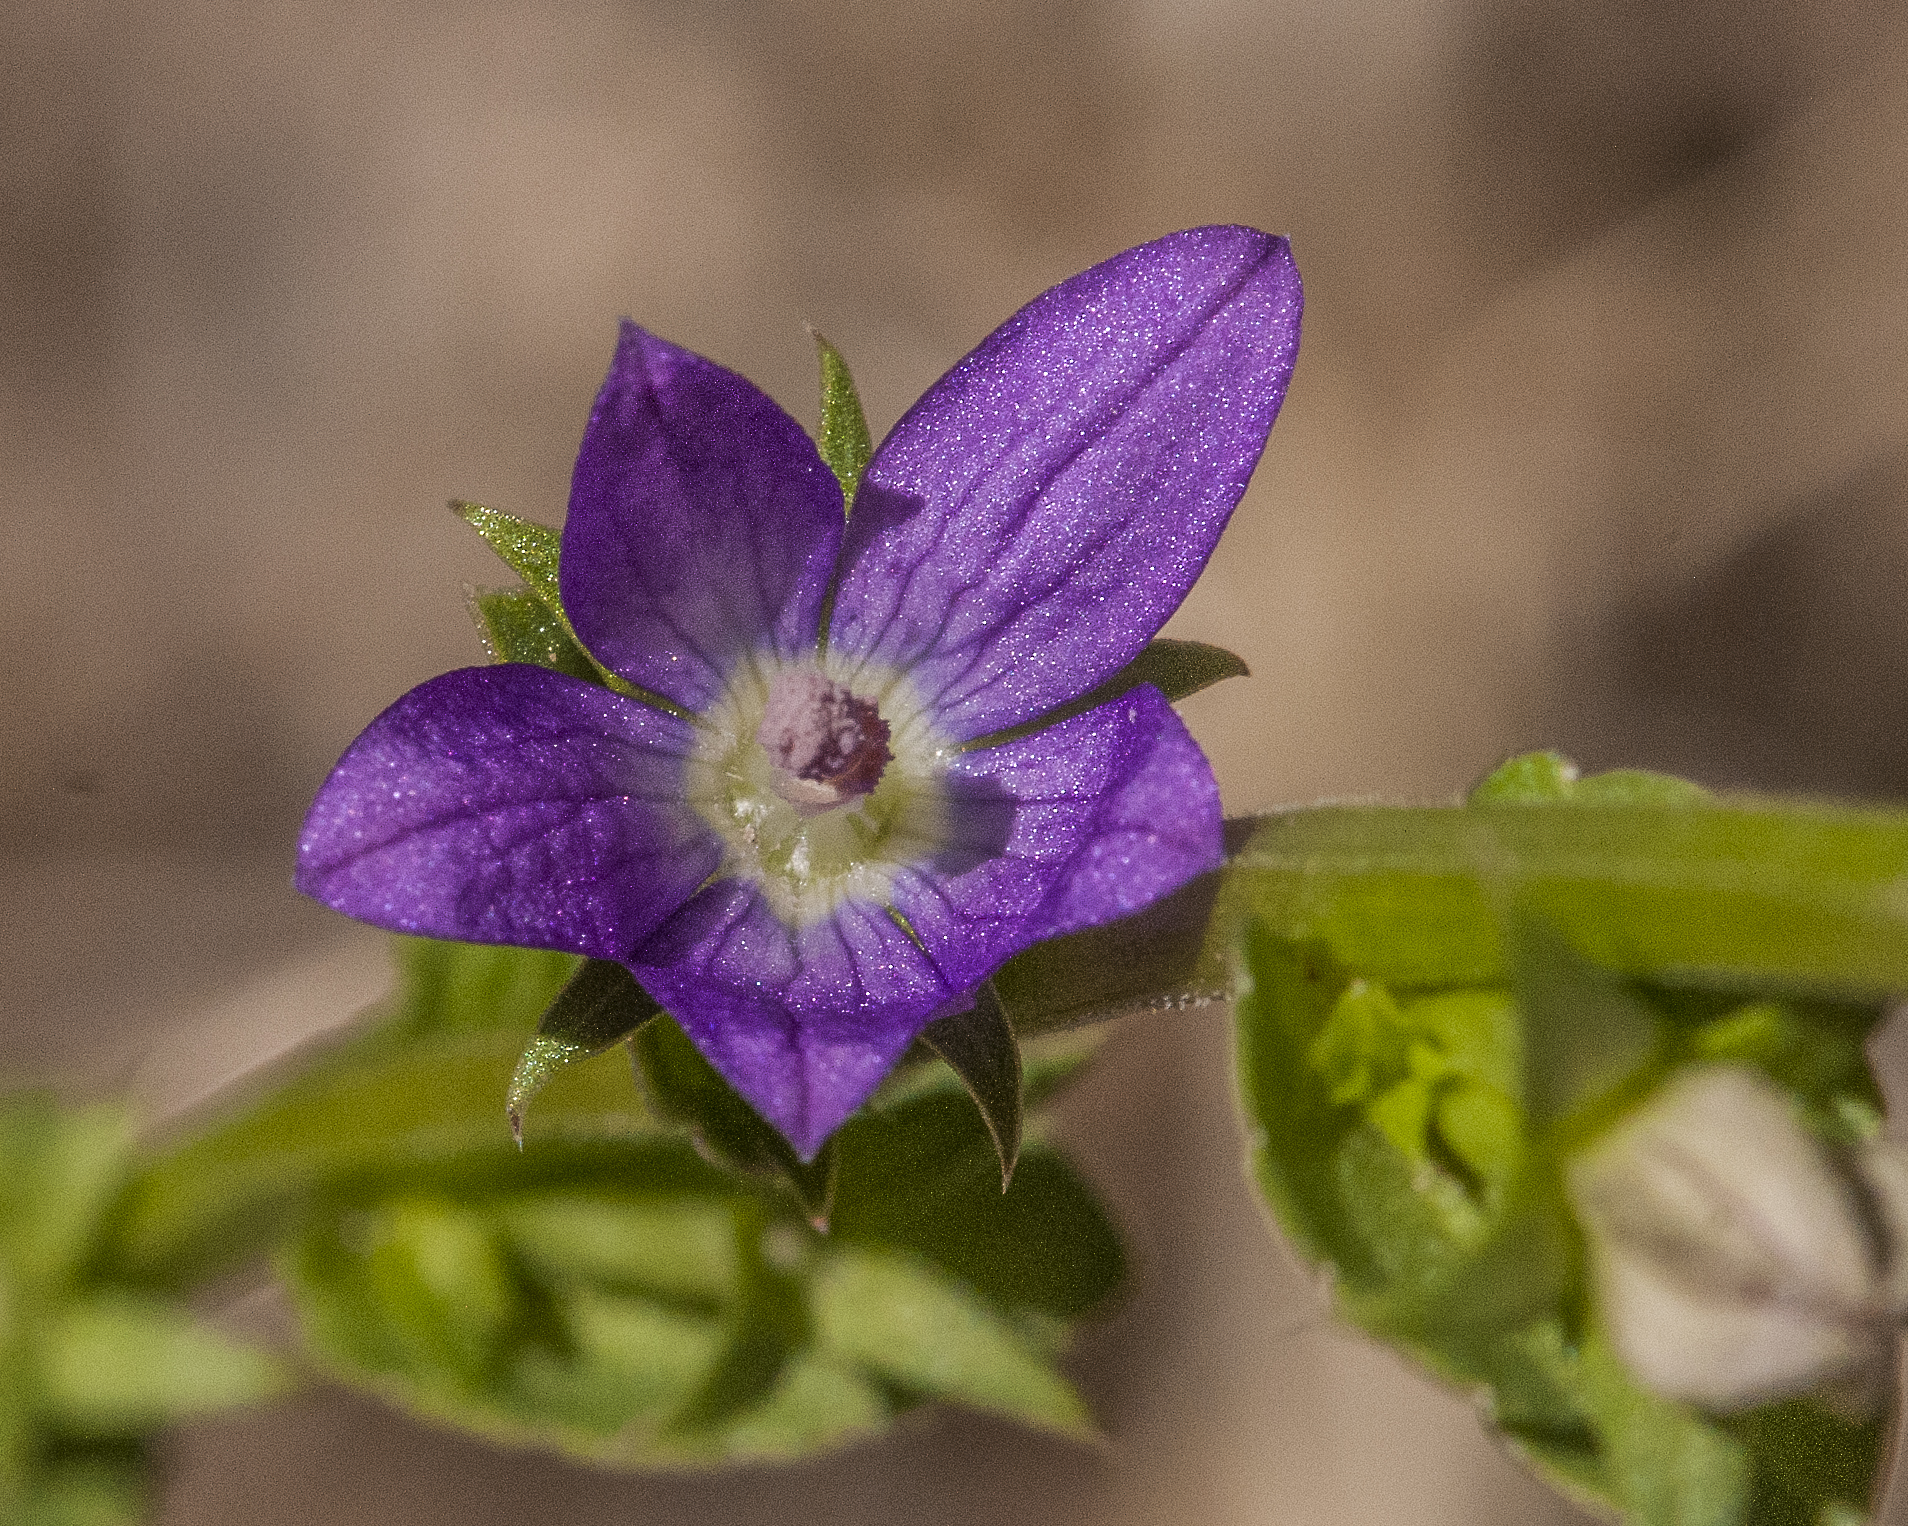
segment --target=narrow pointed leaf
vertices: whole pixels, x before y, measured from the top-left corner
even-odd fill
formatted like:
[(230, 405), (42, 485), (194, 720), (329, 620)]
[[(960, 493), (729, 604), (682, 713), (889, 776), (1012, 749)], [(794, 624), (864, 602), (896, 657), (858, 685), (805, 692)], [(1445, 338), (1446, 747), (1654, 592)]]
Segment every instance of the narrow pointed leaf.
[(40, 1334), (42, 1403), (49, 1421), (63, 1431), (92, 1436), (135, 1434), (177, 1420), (253, 1403), (278, 1395), (289, 1386), (288, 1376), (277, 1359), (198, 1323), (182, 1310), (157, 1300), (108, 1293), (71, 1303), (47, 1320)]
[(521, 1143), (523, 1120), (532, 1097), (565, 1067), (600, 1054), (661, 1013), (661, 1007), (640, 986), (625, 967), (611, 960), (585, 960), (542, 1016), (536, 1037), (526, 1046), (511, 1079), (506, 1098), (506, 1113), (514, 1134)]
[(991, 981), (1015, 1032), (1024, 1038), (1135, 1014), (1176, 1010), (1224, 1000), (1231, 988), (1224, 942), (1213, 938), (1212, 916), (1224, 871), (1202, 876), (1132, 916), (1040, 943), (1009, 960)]
[(872, 442), (854, 381), (847, 365), (837, 349), (820, 332), (813, 332), (820, 369), (821, 405), (817, 444), (822, 459), (841, 484), (845, 514), (851, 513), (856, 490), (872, 452)]
[(480, 590), (471, 595), (470, 610), (494, 661), (527, 663), (545, 667), (591, 683), (602, 683), (602, 672), (577, 643), (562, 617), (529, 589)]
[(931, 1023), (920, 1037), (954, 1072), (977, 1106), (999, 1157), (1003, 1193), (1008, 1189), (1019, 1154), (1022, 1122), (1022, 1068), (1018, 1042), (990, 981), (981, 985), (974, 1008)]
[(932, 1268), (900, 1256), (842, 1249), (831, 1254), (817, 1280), (814, 1296), (818, 1334), (824, 1349), (841, 1355), (912, 1391), (997, 1414), (1084, 1441), (1098, 1434), (1077, 1392), (1046, 1358), (1000, 1314)]

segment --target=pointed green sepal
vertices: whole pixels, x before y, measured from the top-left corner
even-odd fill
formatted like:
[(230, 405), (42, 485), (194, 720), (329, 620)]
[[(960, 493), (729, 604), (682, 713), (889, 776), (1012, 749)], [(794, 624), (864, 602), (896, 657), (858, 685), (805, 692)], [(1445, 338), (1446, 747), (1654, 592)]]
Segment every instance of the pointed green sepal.
[(853, 378), (843, 357), (821, 333), (812, 330), (820, 368), (820, 421), (817, 443), (820, 456), (842, 486), (844, 515), (851, 513), (859, 481), (872, 453), (872, 442)]
[(1016, 1037), (990, 980), (979, 988), (975, 1005), (967, 1011), (934, 1021), (921, 1033), (922, 1040), (949, 1066), (973, 1099), (992, 1140), (1000, 1163), (1003, 1193), (1008, 1189), (1019, 1154), (1022, 1124), (1022, 1064)]
[(532, 591), (527, 589), (473, 590), (469, 609), (494, 662), (535, 664), (594, 684), (603, 682), (601, 671), (572, 635), (565, 620)]
[(470, 525), (539, 599), (554, 610), (561, 611), (558, 576), (561, 536), (560, 531), (472, 502), (453, 500), (450, 506), (457, 515)]
[(1227, 678), (1251, 676), (1246, 661), (1226, 649), (1205, 643), (1158, 637), (1105, 686), (1109, 689), (1100, 702), (1147, 682), (1159, 688), (1169, 701), (1176, 703)]
[(644, 991), (625, 967), (613, 961), (590, 959), (580, 966), (539, 1020), (537, 1036), (527, 1045), (515, 1069), (507, 1092), (506, 1111), (514, 1136), (521, 1146), (523, 1121), (531, 1099), (567, 1065), (597, 1056), (663, 1012), (661, 1006)]
[(1027, 722), (965, 742), (961, 750), (977, 750), (1015, 741), (1110, 702), (1142, 684), (1153, 684), (1174, 704), (1226, 678), (1250, 675), (1244, 660), (1221, 648), (1197, 642), (1160, 638), (1153, 641), (1128, 664), (1091, 691)]
[[(454, 499), (450, 505), (525, 583), (526, 590), (474, 593), (470, 609), (488, 648), (497, 660), (533, 663), (589, 681), (685, 719), (689, 713), (665, 697), (632, 684), (596, 662), (576, 634), (561, 603), (559, 583), (560, 531), (474, 503)], [(546, 613), (540, 618), (525, 595)]]

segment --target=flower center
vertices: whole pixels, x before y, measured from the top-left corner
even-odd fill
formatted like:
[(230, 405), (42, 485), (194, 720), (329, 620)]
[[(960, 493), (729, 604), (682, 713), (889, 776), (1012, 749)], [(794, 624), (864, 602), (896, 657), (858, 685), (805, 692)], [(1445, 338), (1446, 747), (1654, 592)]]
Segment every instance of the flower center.
[(684, 796), (724, 842), (723, 873), (758, 884), (775, 913), (789, 926), (805, 926), (832, 914), (846, 900), (885, 904), (898, 871), (942, 855), (956, 828), (944, 775), (954, 749), (939, 737), (905, 678), (871, 664), (840, 664), (822, 656), (788, 659), (757, 652), (730, 672), (725, 693), (703, 714), (698, 744), (685, 763)]
[(756, 740), (770, 759), (772, 790), (804, 816), (830, 810), (855, 797), (873, 793), (894, 755), (890, 747), (890, 728), (874, 703), (813, 669), (786, 669), (773, 678)]

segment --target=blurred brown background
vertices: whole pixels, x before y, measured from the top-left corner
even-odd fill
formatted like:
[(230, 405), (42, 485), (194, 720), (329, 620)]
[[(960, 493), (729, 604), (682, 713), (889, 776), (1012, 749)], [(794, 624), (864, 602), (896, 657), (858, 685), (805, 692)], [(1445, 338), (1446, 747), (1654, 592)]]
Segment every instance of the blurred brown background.
[[(1187, 707), (1237, 811), (1337, 794), (1445, 798), (1518, 747), (1684, 770), (1713, 784), (1908, 795), (1908, 188), (1908, 30), (1882, 0), (1258, 0), (466, 0), (462, 3), (0, 0), (0, 526), (9, 660), (0, 675), (0, 914), (10, 978), (4, 1071), (138, 1093), (164, 1111), (367, 999), (382, 984), (378, 941), (291, 894), (290, 845), (309, 794), (357, 727), (410, 684), (478, 657), (458, 585), (498, 573), (442, 502), (457, 493), (551, 522), (621, 313), (742, 370), (812, 419), (811, 319), (855, 364), (877, 433), (987, 329), (1040, 288), (1122, 247), (1190, 223), (1237, 220), (1291, 233), (1309, 289), (1305, 352), (1272, 448), (1213, 568), (1172, 628), (1240, 650), (1256, 673)], [(1465, 1406), (1324, 1323), (1314, 1296), (1261, 1229), (1241, 1181), (1218, 1013), (1126, 1031), (1068, 1122), (1142, 1250), (1145, 1288), (1075, 1363), (1113, 1437), (1097, 1455), (951, 1416), (839, 1459), (711, 1481), (625, 1479), (481, 1449), (333, 1393), (189, 1434), (172, 1452), (165, 1526), (386, 1522), (1560, 1522), (1577, 1519), (1490, 1449)]]

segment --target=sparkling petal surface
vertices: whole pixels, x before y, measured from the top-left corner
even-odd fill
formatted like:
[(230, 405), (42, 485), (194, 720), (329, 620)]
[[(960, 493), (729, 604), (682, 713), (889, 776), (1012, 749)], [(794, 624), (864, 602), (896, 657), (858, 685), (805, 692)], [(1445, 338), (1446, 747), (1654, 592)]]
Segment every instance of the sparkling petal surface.
[(794, 931), (777, 919), (757, 889), (730, 878), (707, 887), (628, 962), (640, 981), (668, 1009), (715, 1067), (807, 1160), (872, 1091), (917, 1033), (953, 996), (931, 963), (880, 906), (847, 902), (825, 920)]
[(832, 648), (907, 671), (949, 737), (965, 741), (1033, 718), (1102, 681), (1133, 657), (1175, 609), (1206, 562), (1264, 447), (1297, 355), (1302, 297), (1287, 241), (1241, 227), (1210, 227), (1174, 234), (1108, 260), (1037, 297), (954, 368), (909, 411), (875, 454), (862, 483), (831, 628)]
[(688, 898), (719, 862), (719, 847), (705, 825), (681, 800), (682, 759), (692, 740), (688, 724), (601, 688), (539, 668), (508, 665), (447, 673), (413, 690), (378, 717), (346, 752), (315, 800), (301, 835), (296, 883), (302, 891), (353, 917), (393, 930), (459, 940), (557, 949), (623, 959)]
[(575, 469), (561, 552), (561, 596), (577, 633), (601, 662), (626, 679), (696, 711), (716, 696), (737, 658), (764, 645), (785, 656), (813, 648), (842, 530), (841, 488), (800, 426), (760, 390), (733, 372), (625, 323), (609, 374), (597, 398)]
[(951, 989), (970, 990), (1012, 954), (1043, 938), (1128, 915), (1222, 861), (1221, 812), (1216, 782), (1200, 749), (1158, 690), (1144, 685), (1104, 705), (1016, 742), (961, 755), (956, 764), (955, 791), (973, 803), (974, 836), (997, 833), (991, 852), (915, 868), (897, 879), (894, 904), (909, 921)]

